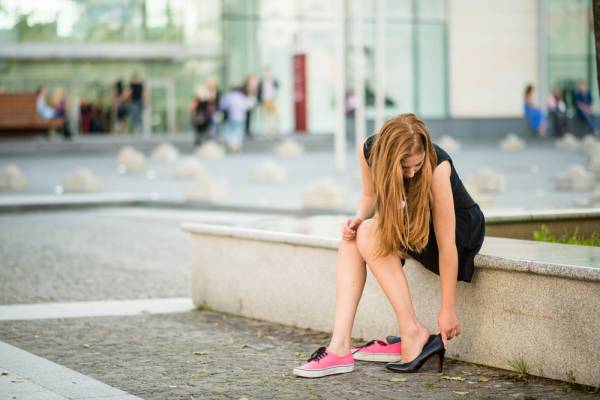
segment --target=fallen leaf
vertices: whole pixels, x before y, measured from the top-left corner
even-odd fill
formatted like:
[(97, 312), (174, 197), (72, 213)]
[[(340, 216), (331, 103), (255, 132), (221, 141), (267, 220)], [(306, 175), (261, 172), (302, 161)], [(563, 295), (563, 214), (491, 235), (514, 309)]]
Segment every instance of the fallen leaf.
[(242, 349), (251, 347), (247, 344), (242, 344), (241, 347)]
[(205, 355), (209, 355), (209, 352), (205, 351), (194, 351), (193, 354), (196, 355), (202, 356)]
[(442, 376), (442, 380), (443, 379), (451, 381), (465, 381), (465, 378), (461, 376)]
[(309, 354), (304, 352), (294, 352), (294, 357), (297, 359), (307, 359), (309, 356)]
[(92, 346), (88, 344), (84, 344), (81, 346), (87, 349), (90, 349), (91, 347)]
[(470, 392), (464, 391), (465, 392), (461, 391), (454, 391), (454, 393), (462, 396), (466, 395)]
[(487, 382), (491, 379), (489, 377), (481, 376), (479, 378), (479, 382)]
[(10, 381), (13, 383), (21, 383), (26, 382), (26, 380), (22, 378), (16, 378)]
[(262, 338), (264, 336), (264, 332), (260, 329), (259, 328), (256, 332), (256, 336), (259, 338)]
[(390, 379), (391, 382), (407, 382), (407, 378), (401, 378), (395, 377)]
[(437, 388), (438, 386), (435, 382), (425, 381), (420, 383), (423, 388), (430, 389)]

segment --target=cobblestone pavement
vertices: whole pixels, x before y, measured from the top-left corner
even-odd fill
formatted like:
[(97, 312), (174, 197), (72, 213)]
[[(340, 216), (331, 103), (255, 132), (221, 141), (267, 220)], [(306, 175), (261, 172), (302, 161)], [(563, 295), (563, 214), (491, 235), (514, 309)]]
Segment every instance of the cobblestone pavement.
[(0, 339), (21, 348), (145, 399), (167, 400), (216, 399), (478, 399), (598, 399), (599, 395), (578, 391), (564, 383), (531, 377), (521, 381), (508, 372), (447, 359), (442, 375), (427, 365), (428, 370), (417, 374), (396, 374), (389, 372), (380, 364), (357, 362), (357, 368), (353, 373), (314, 380), (295, 378), (290, 371), (319, 346), (327, 342), (327, 334), (242, 318), (209, 311), (194, 311), (180, 314), (8, 322), (0, 322)]

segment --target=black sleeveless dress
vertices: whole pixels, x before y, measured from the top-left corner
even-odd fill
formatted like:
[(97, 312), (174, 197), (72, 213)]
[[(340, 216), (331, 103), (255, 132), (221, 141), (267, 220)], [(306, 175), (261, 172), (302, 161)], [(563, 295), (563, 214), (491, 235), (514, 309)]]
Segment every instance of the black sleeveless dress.
[[(450, 179), (453, 197), (456, 220), (456, 242), (458, 257), (458, 273), (457, 280), (471, 282), (474, 271), (474, 258), (481, 248), (484, 240), (485, 230), (485, 223), (484, 216), (478, 205), (471, 197), (465, 188), (456, 171), (452, 160), (446, 151), (437, 145), (433, 144), (437, 158), (437, 165), (447, 160), (451, 166), (451, 172)], [(419, 254), (409, 250), (408, 254), (429, 270), (439, 275), (439, 255), (432, 218), (431, 219), (428, 244)], [(363, 151), (366, 161), (370, 164), (369, 160), (372, 146), (376, 136), (374, 135), (367, 138), (363, 147)]]

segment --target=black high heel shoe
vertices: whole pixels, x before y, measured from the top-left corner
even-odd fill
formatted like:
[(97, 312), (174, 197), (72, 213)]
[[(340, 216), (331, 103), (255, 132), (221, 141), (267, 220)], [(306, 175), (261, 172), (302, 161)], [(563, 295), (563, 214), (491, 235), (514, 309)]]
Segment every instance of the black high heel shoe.
[(423, 348), (422, 352), (413, 361), (406, 363), (387, 363), (386, 368), (394, 372), (409, 373), (418, 372), (428, 359), (435, 355), (438, 355), (438, 372), (442, 372), (443, 368), (443, 363), (445, 352), (445, 350), (441, 335), (431, 335)]

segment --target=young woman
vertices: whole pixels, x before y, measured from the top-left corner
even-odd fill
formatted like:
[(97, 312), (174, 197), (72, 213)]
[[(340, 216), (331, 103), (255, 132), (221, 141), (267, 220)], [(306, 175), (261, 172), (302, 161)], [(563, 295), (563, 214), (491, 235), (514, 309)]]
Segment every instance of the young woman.
[(547, 117), (544, 111), (539, 107), (535, 103), (533, 94), (534, 90), (533, 85), (529, 84), (525, 88), (524, 97), (523, 110), (526, 118), (531, 129), (540, 137), (545, 137), (546, 133), (547, 121)]
[[(437, 355), (440, 371), (449, 339), (460, 335), (461, 327), (455, 308), (456, 280), (470, 282), (474, 271), (473, 259), (482, 246), (484, 235), (484, 218), (482, 212), (465, 189), (448, 154), (432, 142), (425, 124), (413, 114), (403, 114), (387, 121), (377, 134), (368, 138), (358, 155), (363, 188), (355, 216), (343, 224), (336, 268), (336, 306), (333, 334), (328, 347), (322, 347), (313, 353), (307, 363), (294, 369), (294, 375), (305, 377), (317, 377), (353, 371), (355, 359), (371, 361), (404, 361), (388, 364), (387, 368), (397, 372), (417, 372), (429, 357)], [(370, 342), (359, 348), (351, 349), (351, 333), (357, 307), (364, 288), (366, 273), (365, 263), (368, 265), (392, 306), (396, 316), (401, 339), (394, 337)], [(442, 299), (438, 319), (439, 335), (431, 335), (427, 328), (417, 319), (412, 303), (406, 276), (403, 270), (404, 260), (409, 257), (419, 261), (424, 267), (440, 276), (441, 294)]]

